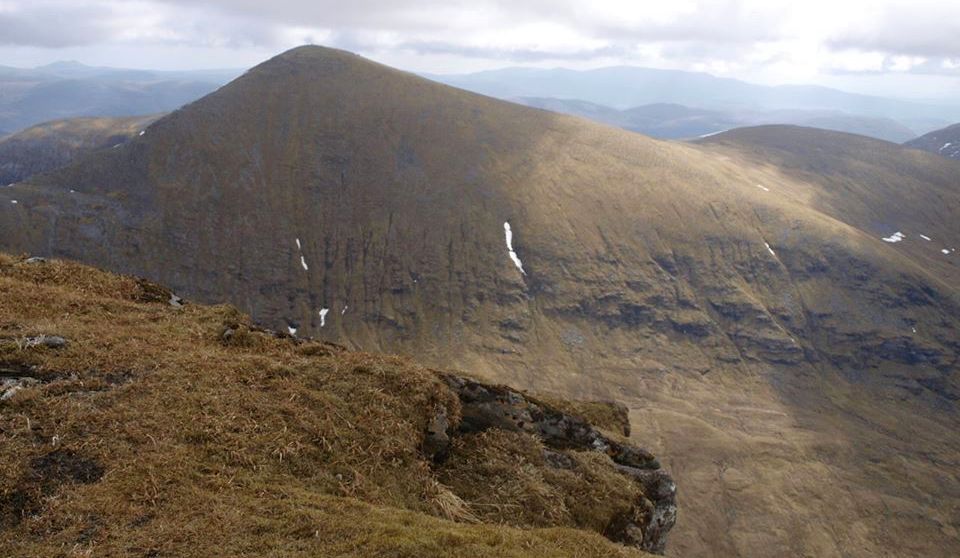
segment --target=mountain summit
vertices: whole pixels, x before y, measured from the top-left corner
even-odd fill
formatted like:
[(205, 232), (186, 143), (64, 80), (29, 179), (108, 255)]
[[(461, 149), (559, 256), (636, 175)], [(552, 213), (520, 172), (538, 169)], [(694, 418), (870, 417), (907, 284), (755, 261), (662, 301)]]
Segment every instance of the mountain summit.
[(668, 143), (572, 117), (527, 108), (448, 87), (332, 49), (302, 46), (262, 64), (221, 89), (153, 123), (141, 137), (0, 192), (0, 249), (67, 257), (149, 277), (201, 301), (229, 300), (272, 328), (339, 341), (358, 348), (413, 354), (426, 363), (453, 365), (534, 390), (628, 400), (634, 425), (654, 436), (652, 447), (678, 479), (681, 514), (670, 545), (677, 555), (717, 556), (874, 556), (895, 549), (927, 556), (952, 556), (960, 549), (949, 525), (960, 495), (960, 485), (951, 472), (960, 448), (956, 438), (960, 312), (960, 234), (952, 217), (960, 213), (960, 170), (944, 158), (856, 136), (789, 127), (768, 127), (722, 134), (698, 145)]

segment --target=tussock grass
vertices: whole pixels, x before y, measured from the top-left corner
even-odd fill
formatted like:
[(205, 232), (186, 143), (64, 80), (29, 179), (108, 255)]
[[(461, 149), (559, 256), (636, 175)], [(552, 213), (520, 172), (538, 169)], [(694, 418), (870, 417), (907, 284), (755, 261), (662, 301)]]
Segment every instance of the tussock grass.
[[(603, 467), (591, 456), (574, 456), (587, 473), (537, 473), (527, 468), (543, 466), (539, 442), (529, 437), (492, 432), (465, 443), (464, 455), (439, 475), (418, 450), (432, 412), (440, 406), (456, 422), (460, 402), (436, 374), (405, 358), (349, 352), (329, 343), (299, 340), (259, 329), (233, 307), (192, 305), (174, 309), (150, 284), (68, 262), (26, 263), (20, 258), (0, 254), (0, 367), (39, 379), (0, 406), (0, 555), (26, 556), (640, 556), (599, 536), (603, 526), (590, 518), (614, 486), (605, 478), (600, 493), (593, 486)], [(70, 343), (62, 349), (16, 344), (17, 339), (44, 334), (65, 336)], [(566, 528), (521, 530), (506, 526)], [(534, 510), (518, 513), (531, 502), (540, 502)]]
[(626, 513), (642, 494), (639, 486), (615, 471), (608, 456), (594, 452), (564, 452), (570, 463), (569, 469), (547, 465), (544, 456), (544, 446), (537, 440), (521, 433), (490, 430), (457, 439), (450, 458), (440, 470), (440, 479), (471, 504), (471, 508), (482, 521), (522, 526), (568, 526), (603, 532), (614, 515)]

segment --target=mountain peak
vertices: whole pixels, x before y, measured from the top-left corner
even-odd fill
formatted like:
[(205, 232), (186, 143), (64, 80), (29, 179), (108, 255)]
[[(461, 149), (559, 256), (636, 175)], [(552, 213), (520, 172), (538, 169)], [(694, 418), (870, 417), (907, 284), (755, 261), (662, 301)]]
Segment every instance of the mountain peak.
[(66, 60), (62, 61), (56, 61), (45, 65), (39, 66), (35, 69), (44, 70), (69, 70), (90, 68), (87, 65), (75, 60)]
[(342, 70), (360, 65), (380, 66), (384, 70), (390, 69), (380, 65), (358, 55), (344, 50), (329, 47), (313, 45), (302, 45), (286, 51), (260, 64), (252, 69), (251, 73), (280, 70), (287, 72), (292, 71), (306, 71), (324, 73), (328, 73), (332, 70)]

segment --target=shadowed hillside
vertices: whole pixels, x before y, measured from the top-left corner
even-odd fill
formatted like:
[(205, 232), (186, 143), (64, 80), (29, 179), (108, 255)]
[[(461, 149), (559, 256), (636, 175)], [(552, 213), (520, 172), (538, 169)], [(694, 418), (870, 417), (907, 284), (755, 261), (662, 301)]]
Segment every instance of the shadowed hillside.
[(0, 238), (5, 249), (70, 257), (159, 280), (200, 301), (228, 300), (250, 312), (256, 322), (369, 350), (400, 351), (432, 364), (458, 367), (540, 392), (625, 400), (646, 441), (678, 479), (681, 513), (668, 552), (678, 556), (786, 556), (955, 555), (960, 481), (955, 475), (960, 313), (960, 276), (952, 249), (960, 240), (956, 165), (930, 155), (846, 134), (771, 128), (758, 143), (690, 145), (662, 142), (580, 119), (514, 105), (440, 85), (334, 50), (304, 46), (266, 62), (217, 92), (156, 122), (146, 135), (50, 174), (0, 191)]
[(960, 124), (956, 124), (940, 130), (936, 130), (917, 138), (903, 144), (908, 147), (925, 150), (952, 159), (960, 159)]
[(98, 149), (112, 148), (129, 140), (160, 116), (141, 117), (107, 118), (79, 118), (49, 122), (35, 126), (0, 140), (0, 184), (5, 185), (23, 180), (27, 177), (61, 167), (81, 156)]

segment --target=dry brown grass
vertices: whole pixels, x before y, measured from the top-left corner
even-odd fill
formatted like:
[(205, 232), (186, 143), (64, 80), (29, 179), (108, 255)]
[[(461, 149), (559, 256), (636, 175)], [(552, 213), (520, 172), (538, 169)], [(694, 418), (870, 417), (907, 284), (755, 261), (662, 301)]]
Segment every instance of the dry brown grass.
[[(250, 326), (248, 318), (231, 307), (143, 303), (144, 283), (68, 262), (24, 263), (22, 259), (0, 254), (0, 367), (35, 376), (42, 381), (0, 404), (0, 554), (14, 556), (614, 556), (640, 555), (585, 531), (571, 529), (519, 530), (477, 521), (525, 526), (578, 526), (598, 531), (604, 526), (588, 519), (595, 495), (586, 476), (563, 488), (557, 479), (522, 479), (515, 494), (498, 494), (505, 507), (501, 517), (463, 502), (464, 494), (442, 485), (418, 449), (431, 411), (441, 405), (455, 418), (459, 412), (457, 397), (433, 373), (404, 358), (347, 352), (329, 344), (277, 336)], [(520, 519), (511, 510), (548, 488), (564, 510), (562, 516)], [(512, 445), (484, 447), (482, 457), (507, 462), (515, 458), (515, 448), (535, 449), (538, 443), (528, 438), (512, 440)], [(69, 341), (67, 348), (26, 347), (17, 340), (44, 334), (64, 335)], [(492, 484), (479, 464), (464, 460), (476, 475), (467, 479), (479, 489)]]
[(641, 493), (640, 487), (615, 471), (608, 456), (592, 452), (563, 452), (572, 465), (569, 469), (548, 466), (544, 458), (544, 447), (538, 440), (519, 433), (491, 430), (457, 439), (450, 458), (441, 469), (439, 478), (468, 503), (478, 517), (486, 522), (525, 526), (548, 526), (561, 525), (603, 532), (616, 515), (626, 513), (637, 501)]

